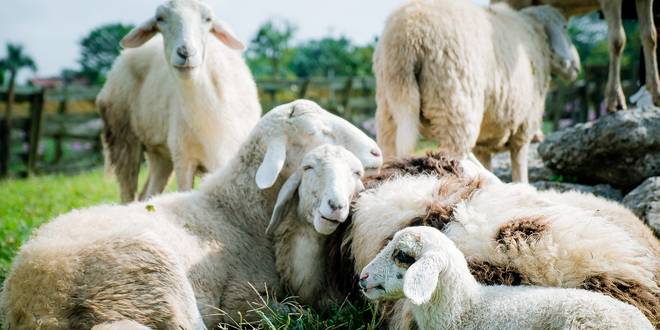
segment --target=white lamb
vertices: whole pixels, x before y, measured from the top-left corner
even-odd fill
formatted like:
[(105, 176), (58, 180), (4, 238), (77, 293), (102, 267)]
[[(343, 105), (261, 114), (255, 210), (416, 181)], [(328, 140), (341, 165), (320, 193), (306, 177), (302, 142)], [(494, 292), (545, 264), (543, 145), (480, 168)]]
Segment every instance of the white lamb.
[(393, 300), (404, 298), (418, 325), (422, 329), (655, 329), (641, 312), (632, 306), (607, 296), (585, 290), (549, 288), (522, 286), (484, 286), (479, 284), (471, 274), (464, 256), (456, 247), (452, 241), (436, 229), (427, 227), (411, 227), (397, 232), (393, 238), (363, 270), (361, 274), (360, 286), (367, 297), (372, 300)]
[(110, 72), (106, 83), (97, 98), (97, 104), (104, 122), (104, 139), (108, 165), (114, 168), (119, 183), (122, 203), (134, 201), (140, 164), (145, 150), (148, 159), (149, 177), (140, 195), (141, 200), (162, 192), (173, 170), (176, 176), (179, 192), (192, 189), (195, 173), (219, 169), (233, 157), (261, 115), (255, 82), (240, 53), (244, 46), (223, 23), (217, 20), (208, 5), (196, 0), (170, 0), (158, 7), (154, 16), (131, 31), (120, 43), (125, 48), (136, 48), (123, 51)]
[(0, 303), (4, 327), (14, 329), (87, 329), (97, 325), (110, 326), (113, 322), (124, 321), (160, 329), (194, 329), (211, 328), (251, 309), (250, 302), (256, 300), (255, 287), (260, 295), (280, 292), (271, 239), (265, 233), (279, 192), (286, 179), (294, 173), (306, 153), (322, 144), (342, 145), (355, 155), (367, 170), (381, 166), (382, 158), (376, 143), (348, 122), (325, 111), (311, 101), (298, 101), (275, 108), (263, 117), (241, 148), (239, 153), (226, 167), (206, 178), (199, 191), (164, 195), (143, 203), (135, 203), (124, 206), (99, 206), (62, 215), (39, 229), (21, 249), (5, 282)]
[(419, 134), (438, 142), (439, 147), (457, 155), (466, 155), (473, 149), (480, 162), (490, 169), (491, 153), (504, 149), (511, 150), (513, 181), (527, 182), (527, 149), (532, 138), (539, 130), (550, 80), (551, 72), (571, 80), (576, 78), (580, 68), (579, 57), (568, 35), (565, 20), (557, 10), (548, 6), (531, 7), (518, 12), (503, 4), (483, 8), (468, 1), (456, 0), (412, 0), (406, 2), (390, 16), (374, 55), (374, 71), (377, 83), (377, 129), (378, 141), (386, 158), (401, 157), (412, 154)]

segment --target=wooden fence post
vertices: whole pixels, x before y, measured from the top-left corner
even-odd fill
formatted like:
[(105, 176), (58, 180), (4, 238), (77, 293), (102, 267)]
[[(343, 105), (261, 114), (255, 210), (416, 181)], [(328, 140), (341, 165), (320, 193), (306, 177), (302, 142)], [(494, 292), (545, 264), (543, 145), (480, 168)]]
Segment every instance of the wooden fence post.
[(45, 101), (45, 90), (41, 89), (31, 97), (30, 114), (30, 129), (27, 169), (27, 175), (29, 176), (34, 174), (37, 160), (38, 158), (39, 143), (41, 132), (44, 105)]
[[(55, 151), (53, 163), (58, 164), (63, 156), (63, 139), (62, 134), (58, 134), (53, 137), (55, 145)], [(63, 115), (67, 112), (68, 108), (68, 83), (64, 83), (62, 90), (62, 100), (61, 100), (57, 111), (58, 115)]]

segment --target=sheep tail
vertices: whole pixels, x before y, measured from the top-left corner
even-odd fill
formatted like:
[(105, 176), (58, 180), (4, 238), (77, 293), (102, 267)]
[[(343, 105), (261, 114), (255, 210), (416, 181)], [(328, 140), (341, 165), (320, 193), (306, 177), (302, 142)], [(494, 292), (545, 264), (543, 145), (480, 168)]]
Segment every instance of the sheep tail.
[[(379, 81), (385, 87), (384, 92), (389, 109), (396, 126), (396, 152), (399, 157), (411, 155), (414, 151), (419, 133), (421, 105), (421, 98), (420, 85), (418, 81), (422, 66), (422, 52), (415, 43), (407, 42), (396, 42), (397, 47), (388, 47), (388, 40), (383, 40), (383, 67)], [(392, 38), (402, 37), (399, 35)]]

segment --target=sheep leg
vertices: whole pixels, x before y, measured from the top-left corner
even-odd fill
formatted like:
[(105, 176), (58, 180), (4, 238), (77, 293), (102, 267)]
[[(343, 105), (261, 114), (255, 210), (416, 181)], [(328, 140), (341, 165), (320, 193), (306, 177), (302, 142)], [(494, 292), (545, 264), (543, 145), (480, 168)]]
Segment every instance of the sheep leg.
[(377, 142), (381, 149), (385, 160), (389, 160), (395, 158), (396, 154), (396, 127), (392, 115), (389, 110), (386, 98), (378, 93), (377, 98), (376, 124), (377, 138)]
[(513, 146), (510, 150), (512, 174), (512, 181), (517, 182), (528, 183), (528, 166), (527, 162), (529, 146), (529, 143), (525, 143), (520, 146)]
[(149, 177), (140, 195), (139, 200), (145, 200), (155, 195), (162, 193), (168, 182), (173, 169), (171, 161), (155, 153), (151, 152), (147, 154), (149, 169)]
[(176, 177), (177, 183), (178, 191), (185, 191), (192, 190), (194, 183), (194, 176), (196, 167), (192, 161), (184, 161), (180, 160), (175, 162), (174, 169)]
[(474, 154), (482, 165), (489, 171), (492, 171), (492, 154), (491, 152), (478, 147), (475, 147), (473, 150)]
[(636, 4), (637, 12), (639, 19), (641, 39), (643, 47), (646, 71), (646, 75), (645, 79), (646, 83), (646, 88), (651, 94), (655, 105), (660, 106), (660, 82), (658, 72), (657, 56), (656, 52), (657, 42), (657, 32), (655, 28), (652, 10), (653, 4), (653, 0), (637, 0)]
[(608, 36), (609, 54), (610, 58), (608, 80), (605, 93), (605, 101), (608, 112), (613, 112), (626, 109), (625, 97), (621, 86), (620, 69), (620, 60), (622, 55), (626, 40), (625, 32), (623, 28), (621, 14), (621, 0), (601, 0), (601, 6), (603, 13), (608, 25)]

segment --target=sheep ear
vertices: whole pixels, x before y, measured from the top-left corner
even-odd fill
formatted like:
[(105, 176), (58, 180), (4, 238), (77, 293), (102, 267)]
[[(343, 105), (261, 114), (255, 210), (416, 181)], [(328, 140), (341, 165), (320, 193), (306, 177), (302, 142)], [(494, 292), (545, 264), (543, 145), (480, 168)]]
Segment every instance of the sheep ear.
[(294, 174), (289, 177), (280, 190), (277, 199), (266, 233), (270, 235), (276, 230), (281, 221), (287, 213), (291, 200), (298, 188), (302, 179), (302, 172), (298, 169)]
[(243, 42), (239, 40), (227, 25), (221, 21), (215, 20), (212, 27), (211, 32), (214, 36), (230, 48), (238, 50), (245, 50), (245, 46)]
[(409, 267), (404, 277), (403, 291), (406, 298), (410, 299), (416, 306), (427, 302), (431, 299), (436, 288), (441, 267), (441, 260), (442, 259), (430, 256), (424, 256)]
[(580, 60), (579, 55), (572, 43), (568, 34), (565, 30), (566, 23), (566, 18), (556, 9), (548, 5), (528, 7), (522, 11), (532, 17), (543, 26), (549, 42), (552, 53), (567, 63), (572, 63), (579, 71), (580, 65)]
[(156, 18), (151, 18), (151, 19), (136, 27), (127, 34), (120, 42), (121, 47), (126, 48), (135, 48), (141, 46), (152, 38), (158, 31), (156, 25)]
[(256, 174), (256, 183), (259, 188), (262, 189), (270, 188), (275, 182), (284, 165), (286, 157), (286, 140), (283, 138), (274, 138), (268, 145), (266, 153), (262, 162)]

